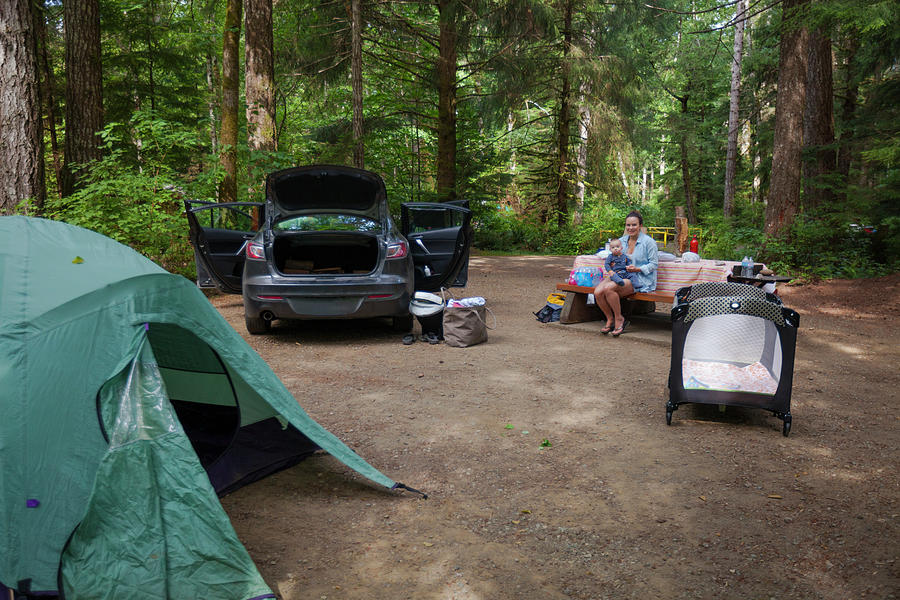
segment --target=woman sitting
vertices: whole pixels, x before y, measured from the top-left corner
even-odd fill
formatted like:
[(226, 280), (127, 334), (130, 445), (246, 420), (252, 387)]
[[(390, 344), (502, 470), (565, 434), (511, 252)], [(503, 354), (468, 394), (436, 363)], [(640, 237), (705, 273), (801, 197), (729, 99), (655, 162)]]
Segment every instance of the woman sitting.
[(658, 261), (658, 250), (656, 242), (649, 236), (642, 232), (643, 219), (638, 211), (632, 211), (625, 219), (625, 235), (620, 238), (625, 253), (632, 263), (625, 268), (632, 276), (628, 279), (623, 279), (623, 284), (618, 284), (612, 279), (613, 272), (605, 272), (603, 279), (596, 287), (594, 291), (597, 306), (601, 309), (606, 318), (606, 326), (600, 331), (604, 334), (612, 333), (617, 338), (628, 324), (621, 312), (621, 299), (632, 295), (637, 292), (653, 292), (656, 288)]

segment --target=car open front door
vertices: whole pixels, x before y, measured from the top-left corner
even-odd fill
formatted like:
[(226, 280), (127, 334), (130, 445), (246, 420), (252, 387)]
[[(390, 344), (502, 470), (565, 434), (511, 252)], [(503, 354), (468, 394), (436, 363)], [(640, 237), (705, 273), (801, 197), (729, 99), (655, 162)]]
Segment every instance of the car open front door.
[(194, 248), (197, 273), (197, 282), (199, 287), (214, 287), (224, 292), (238, 294), (242, 293), (242, 280), (246, 243), (256, 235), (262, 203), (243, 202), (231, 203), (219, 203), (186, 200), (184, 204), (190, 229), (190, 240)]
[(471, 211), (463, 205), (447, 203), (404, 203), (402, 207), (402, 217), (401, 230), (409, 242), (415, 270), (415, 290), (438, 292), (442, 287), (457, 286), (464, 286), (466, 282), (469, 251), (472, 240)]

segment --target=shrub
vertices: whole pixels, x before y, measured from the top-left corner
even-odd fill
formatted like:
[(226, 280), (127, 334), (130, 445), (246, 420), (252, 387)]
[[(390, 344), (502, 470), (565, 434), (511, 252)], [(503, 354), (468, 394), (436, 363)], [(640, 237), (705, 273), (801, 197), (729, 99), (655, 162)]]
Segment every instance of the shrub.
[[(100, 133), (105, 145), (103, 158), (84, 167), (81, 172), (82, 187), (69, 197), (47, 201), (46, 216), (99, 232), (133, 248), (171, 272), (193, 277), (194, 269), (193, 253), (187, 237), (187, 226), (184, 218), (182, 201), (183, 197), (202, 198), (210, 196), (215, 184), (215, 176), (190, 180), (174, 171), (170, 163), (170, 157), (196, 145), (196, 134), (191, 130), (140, 113), (135, 116), (127, 127), (118, 123), (111, 123)], [(139, 137), (145, 142), (138, 162), (131, 145), (122, 142), (130, 136)]]

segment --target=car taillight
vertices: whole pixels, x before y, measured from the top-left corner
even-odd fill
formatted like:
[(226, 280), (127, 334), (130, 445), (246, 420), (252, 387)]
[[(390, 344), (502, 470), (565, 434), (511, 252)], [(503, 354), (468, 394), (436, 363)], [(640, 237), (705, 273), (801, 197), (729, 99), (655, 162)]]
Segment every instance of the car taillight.
[(406, 257), (408, 253), (408, 248), (406, 242), (399, 242), (401, 243), (392, 244), (388, 246), (387, 251), (387, 259), (394, 259)]
[(252, 242), (246, 245), (246, 258), (254, 260), (265, 260), (265, 255), (264, 248), (263, 244)]

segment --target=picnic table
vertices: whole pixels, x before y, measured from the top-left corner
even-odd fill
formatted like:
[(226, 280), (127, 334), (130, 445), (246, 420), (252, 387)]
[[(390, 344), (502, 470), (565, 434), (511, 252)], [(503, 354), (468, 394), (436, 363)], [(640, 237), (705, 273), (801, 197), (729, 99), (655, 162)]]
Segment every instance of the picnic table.
[[(735, 265), (740, 266), (740, 262), (703, 259), (697, 262), (683, 262), (679, 259), (673, 261), (659, 261), (657, 272), (657, 286), (655, 292), (645, 293), (636, 293), (623, 301), (623, 310), (627, 313), (634, 312), (638, 302), (655, 304), (644, 304), (645, 312), (653, 312), (656, 302), (672, 304), (677, 290), (683, 287), (706, 282), (723, 282), (731, 279)], [(588, 303), (588, 295), (593, 292), (593, 287), (572, 285), (567, 283), (560, 283), (555, 286), (557, 290), (566, 292), (566, 297), (560, 316), (560, 323), (577, 323), (605, 318), (597, 306)], [(582, 255), (575, 257), (573, 268), (603, 266), (603, 259), (595, 255)]]

